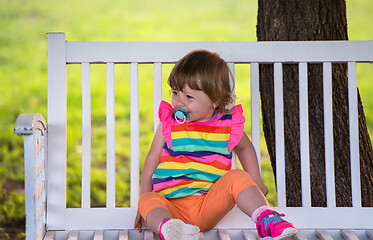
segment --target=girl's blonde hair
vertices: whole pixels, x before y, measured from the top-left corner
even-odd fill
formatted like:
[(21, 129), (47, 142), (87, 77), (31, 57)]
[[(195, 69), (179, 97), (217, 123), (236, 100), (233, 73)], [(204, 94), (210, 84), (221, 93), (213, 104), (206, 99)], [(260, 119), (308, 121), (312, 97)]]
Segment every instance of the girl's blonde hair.
[(200, 49), (191, 52), (178, 61), (172, 70), (168, 80), (168, 83), (172, 90), (181, 91), (186, 84), (193, 90), (200, 90), (206, 93), (209, 97), (216, 105), (216, 110), (222, 110), (226, 108), (228, 104), (233, 102), (233, 92), (234, 86), (231, 86), (230, 79), (232, 75), (225, 61), (216, 52)]

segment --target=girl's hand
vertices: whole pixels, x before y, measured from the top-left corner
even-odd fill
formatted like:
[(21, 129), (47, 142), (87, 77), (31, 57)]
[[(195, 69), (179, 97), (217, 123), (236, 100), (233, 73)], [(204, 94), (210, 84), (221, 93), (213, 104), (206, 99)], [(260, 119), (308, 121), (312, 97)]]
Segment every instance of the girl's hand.
[(137, 213), (137, 214), (135, 219), (134, 228), (138, 228), (138, 230), (141, 234), (142, 230), (142, 219), (143, 219), (140, 213), (139, 212), (138, 210)]

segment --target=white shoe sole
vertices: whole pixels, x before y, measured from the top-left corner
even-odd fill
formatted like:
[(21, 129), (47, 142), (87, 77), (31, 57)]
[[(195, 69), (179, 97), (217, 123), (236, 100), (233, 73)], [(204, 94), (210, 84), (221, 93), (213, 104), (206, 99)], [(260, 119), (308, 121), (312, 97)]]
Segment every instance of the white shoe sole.
[(166, 240), (198, 240), (200, 231), (199, 227), (193, 225), (187, 224), (182, 221), (178, 219), (172, 219), (168, 221), (162, 226), (162, 227), (161, 231), (165, 239)]
[(261, 238), (259, 237), (260, 240), (282, 240), (295, 236), (298, 232), (298, 230), (293, 228), (286, 228), (280, 236), (276, 237), (272, 238), (274, 237), (267, 237)]
[(292, 237), (297, 234), (298, 230), (293, 228), (286, 228), (281, 235), (273, 239), (278, 240), (280, 240)]

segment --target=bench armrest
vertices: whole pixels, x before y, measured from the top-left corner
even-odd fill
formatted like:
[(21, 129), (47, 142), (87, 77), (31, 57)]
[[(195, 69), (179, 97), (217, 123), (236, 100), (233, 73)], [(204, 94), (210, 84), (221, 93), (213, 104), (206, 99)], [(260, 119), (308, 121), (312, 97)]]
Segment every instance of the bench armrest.
[(21, 113), (17, 118), (14, 128), (14, 133), (18, 135), (19, 136), (25, 135), (29, 135), (33, 134), (33, 129), (37, 129), (41, 130), (43, 136), (47, 128), (46, 126), (46, 122), (43, 116), (39, 113)]
[(44, 117), (39, 113), (23, 113), (18, 116), (14, 128), (14, 133), (20, 136), (24, 136), (24, 158), (25, 180), (25, 204), (26, 226), (26, 240), (42, 239), (46, 231), (46, 206), (47, 196), (46, 192), (47, 186), (47, 181), (46, 177), (47, 169), (47, 126)]

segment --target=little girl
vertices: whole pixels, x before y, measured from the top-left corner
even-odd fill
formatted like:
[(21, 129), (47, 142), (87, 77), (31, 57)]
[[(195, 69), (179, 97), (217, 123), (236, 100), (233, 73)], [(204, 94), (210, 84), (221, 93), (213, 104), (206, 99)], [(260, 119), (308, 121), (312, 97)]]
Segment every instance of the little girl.
[[(225, 108), (233, 101), (232, 87), (230, 85), (230, 71), (226, 63), (217, 53), (205, 50), (197, 50), (188, 54), (179, 61), (172, 70), (168, 82), (172, 90), (172, 105), (164, 101), (160, 102), (159, 113), (160, 123), (154, 137), (151, 147), (144, 163), (138, 212), (135, 222), (135, 227), (142, 231), (142, 217), (149, 227), (163, 239), (179, 240), (184, 239), (198, 239), (200, 231), (207, 231), (211, 229), (236, 205), (256, 223), (259, 238), (271, 237), (275, 239), (283, 239), (294, 235), (298, 232), (294, 225), (282, 219), (280, 214), (271, 210), (265, 196), (269, 192), (261, 179), (256, 154), (251, 142), (243, 130), (245, 120), (241, 105), (234, 106), (229, 110)], [(233, 149), (237, 155), (244, 170), (231, 170)]]

